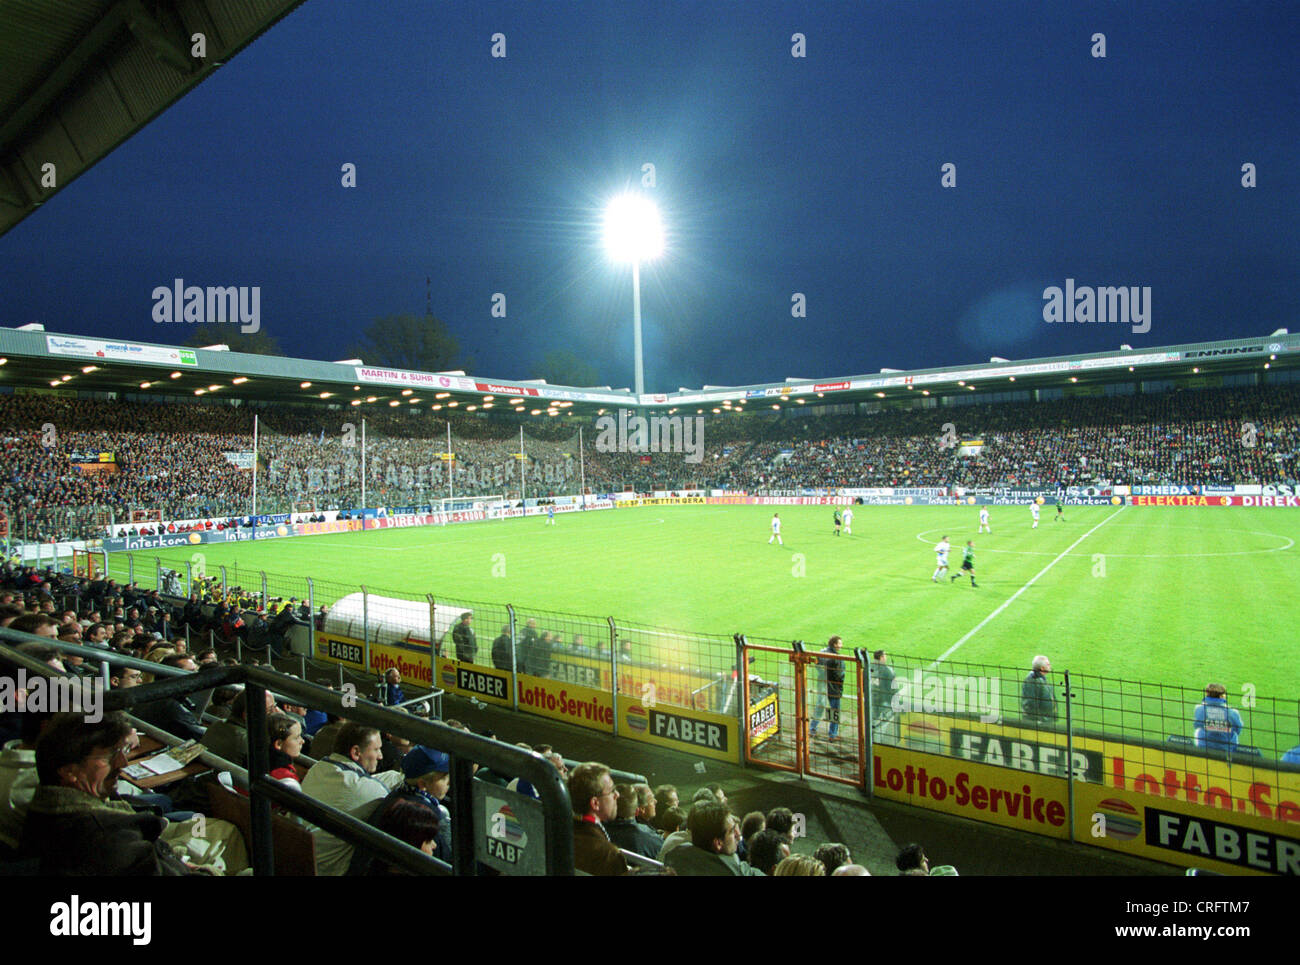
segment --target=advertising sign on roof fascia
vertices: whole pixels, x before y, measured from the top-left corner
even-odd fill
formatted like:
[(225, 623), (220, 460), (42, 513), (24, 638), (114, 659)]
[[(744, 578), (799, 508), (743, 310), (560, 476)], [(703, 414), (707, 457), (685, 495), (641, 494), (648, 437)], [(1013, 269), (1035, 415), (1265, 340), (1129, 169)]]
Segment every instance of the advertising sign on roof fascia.
[(147, 362), (168, 365), (197, 366), (197, 358), (194, 349), (178, 348), (72, 337), (46, 335), (46, 350), (51, 354), (103, 359), (109, 361)]

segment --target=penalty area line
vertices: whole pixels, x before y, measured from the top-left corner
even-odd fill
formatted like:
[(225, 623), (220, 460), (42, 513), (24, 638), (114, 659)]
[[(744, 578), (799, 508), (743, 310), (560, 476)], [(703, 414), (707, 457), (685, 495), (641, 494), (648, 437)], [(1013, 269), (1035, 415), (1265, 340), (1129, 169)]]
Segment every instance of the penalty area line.
[(931, 663), (927, 669), (932, 670), (936, 668), (1002, 612), (1021, 595), (1025, 592), (1055, 565), (1094, 532), (1123, 512), (1126, 506), (1121, 506), (1121, 508), (1086, 532), (1045, 566), (1018, 590), (978, 624)]

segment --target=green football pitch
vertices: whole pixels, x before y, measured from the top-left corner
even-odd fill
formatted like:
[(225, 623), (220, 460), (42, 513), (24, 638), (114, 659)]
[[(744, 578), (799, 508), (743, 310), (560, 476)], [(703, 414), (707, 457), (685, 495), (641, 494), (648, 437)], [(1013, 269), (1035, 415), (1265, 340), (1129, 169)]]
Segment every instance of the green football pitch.
[[(831, 507), (779, 506), (784, 546), (770, 544), (772, 508), (752, 506), (649, 506), (633, 509), (559, 515), (552, 527), (544, 517), (201, 546), (207, 571), (237, 565), (244, 586), (256, 585), (249, 575), (265, 570), (275, 593), (276, 576), (318, 579), (316, 604), (330, 604), (340, 585), (448, 598), (621, 619), (656, 627), (787, 641), (799, 638), (820, 650), (832, 633), (842, 635), (846, 648), (880, 649), (921, 661), (1025, 668), (1037, 652), (1050, 656), (1054, 671), (1199, 690), (1212, 680), (1225, 684), (1234, 706), (1247, 687), (1260, 698), (1292, 702), (1300, 692), (1300, 667), (1292, 637), (1300, 620), (1300, 593), (1295, 590), (1300, 514), (1280, 509), (1069, 507), (1062, 522), (1047, 505), (1035, 530), (1027, 507), (991, 507), (992, 534), (979, 534), (976, 507), (855, 507), (852, 535), (834, 535)], [(975, 542), (976, 588), (966, 577), (934, 583), (935, 545), (945, 534), (951, 542), (951, 573), (958, 573), (966, 540)], [(135, 553), (137, 577), (152, 574), (154, 556), (183, 570), (191, 549)], [(111, 560), (112, 576), (125, 577), (124, 553)], [(1278, 726), (1280, 742), (1296, 729), (1293, 722)], [(479, 623), (480, 644), (497, 631)], [(1276, 742), (1256, 732), (1261, 749)]]

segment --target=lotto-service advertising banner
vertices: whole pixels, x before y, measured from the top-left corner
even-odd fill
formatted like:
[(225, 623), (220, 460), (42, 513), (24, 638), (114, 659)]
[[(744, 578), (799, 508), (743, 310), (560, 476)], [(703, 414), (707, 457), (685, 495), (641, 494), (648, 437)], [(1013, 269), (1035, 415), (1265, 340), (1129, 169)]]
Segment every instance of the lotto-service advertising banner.
[(471, 664), (441, 656), (435, 658), (438, 673), (437, 686), (451, 694), (476, 698), (484, 702), (511, 707), (511, 674), (507, 671)]
[(1234, 763), (1164, 747), (1150, 747), (1124, 741), (1075, 734), (1072, 759), (1067, 761), (1066, 734), (907, 712), (899, 717), (902, 745), (912, 750), (926, 750), (968, 760), (1027, 772), (1062, 777), (1071, 769), (1076, 781), (1163, 800), (1167, 803), (1186, 804), (1282, 824), (1300, 835), (1300, 773), (1239, 760)]
[[(619, 693), (641, 700), (649, 697), (655, 702), (691, 709), (710, 709), (710, 696), (716, 688), (708, 685), (717, 683), (718, 677), (685, 669), (675, 671), (620, 661), (618, 665)], [(613, 693), (610, 660), (558, 654), (552, 656), (549, 666), (549, 675), (553, 680), (576, 684)]]
[(1152, 795), (1094, 785), (1075, 784), (1075, 840), (1140, 858), (1238, 875), (1245, 874), (1300, 876), (1300, 825), (1286, 824), (1249, 814)]
[(1018, 772), (998, 767), (918, 752), (888, 745), (876, 744), (871, 776), (873, 791), (879, 797), (988, 823), (1056, 838), (1068, 839), (1067, 780), (1027, 771)]
[(516, 677), (519, 708), (530, 713), (608, 733), (613, 733), (614, 713), (611, 694), (601, 690), (519, 673)]
[(379, 674), (395, 668), (399, 671), (404, 679), (433, 688), (429, 643), (422, 641), (409, 641), (382, 643), (371, 642), (369, 667), (365, 662), (365, 644), (363, 640), (319, 630), (315, 635), (315, 658), (341, 664), (362, 673)]
[(700, 710), (689, 710), (627, 696), (619, 696), (618, 705), (621, 737), (732, 763), (739, 762), (741, 749), (737, 722), (735, 718)]

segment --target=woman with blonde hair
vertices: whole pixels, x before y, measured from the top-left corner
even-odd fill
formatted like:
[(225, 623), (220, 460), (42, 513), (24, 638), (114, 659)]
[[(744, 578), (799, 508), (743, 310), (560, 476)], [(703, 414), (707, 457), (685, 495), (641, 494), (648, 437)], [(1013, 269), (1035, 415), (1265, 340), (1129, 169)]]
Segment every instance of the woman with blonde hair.
[(791, 854), (780, 862), (773, 871), (773, 876), (826, 876), (825, 866), (813, 856), (798, 854)]

